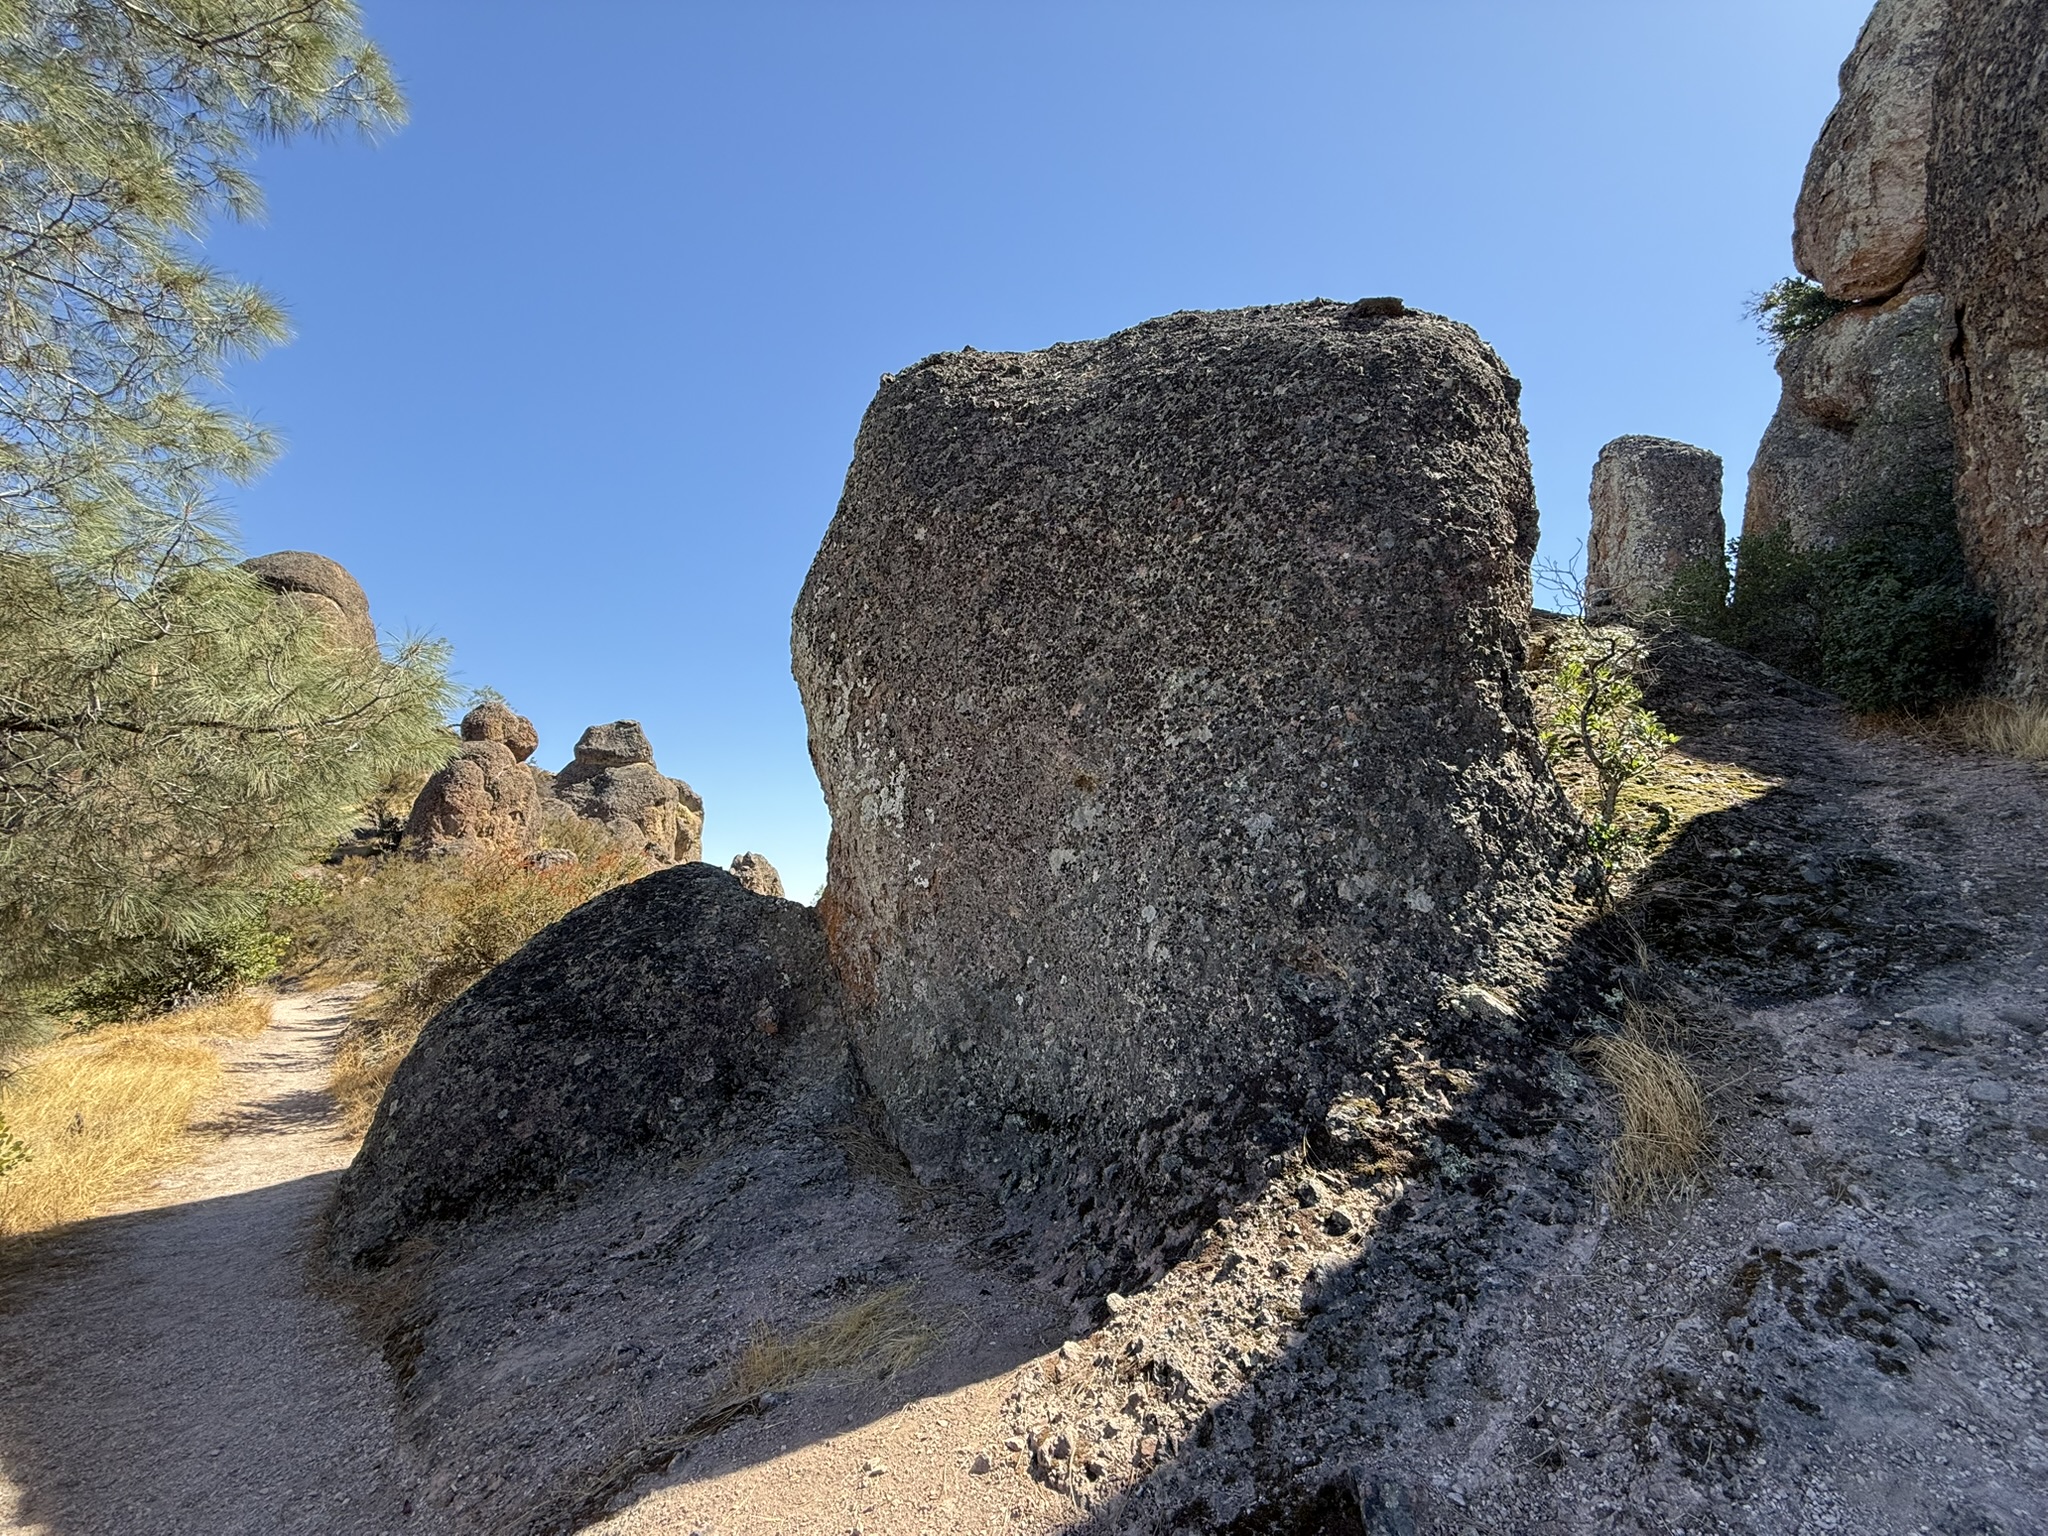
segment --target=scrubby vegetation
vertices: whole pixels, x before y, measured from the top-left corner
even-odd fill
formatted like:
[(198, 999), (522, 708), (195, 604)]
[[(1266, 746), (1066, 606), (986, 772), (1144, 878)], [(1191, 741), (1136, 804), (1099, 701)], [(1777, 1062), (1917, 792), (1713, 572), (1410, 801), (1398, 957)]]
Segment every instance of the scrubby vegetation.
[(538, 869), (511, 849), (424, 861), (404, 858), (360, 862), (329, 873), (315, 901), (295, 919), (293, 966), (306, 975), (375, 981), (377, 989), (351, 1019), (337, 1058), (333, 1089), (352, 1128), (365, 1129), (385, 1088), (427, 1020), (541, 930), (603, 891), (647, 872), (645, 861), (624, 852), (596, 829), (550, 827), (558, 841), (580, 840), (575, 862)]
[(1832, 547), (1801, 549), (1784, 526), (1732, 542), (1733, 585), (1717, 562), (1699, 562), (1675, 579), (1667, 603), (1673, 618), (1696, 633), (1721, 641), (1835, 692), (1857, 711), (1928, 711), (1968, 696), (1980, 685), (1993, 638), (1991, 604), (1969, 579), (1955, 526), (1952, 488), (1945, 474), (1863, 497), (1861, 506), (1835, 509), (1850, 532)]
[(225, 1041), (253, 1036), (269, 1022), (269, 998), (245, 992), (224, 1002), (183, 1009), (140, 1023), (104, 1026), (63, 1036), (15, 1056), (0, 1087), (0, 1164), (14, 1163), (0, 1182), (0, 1236), (23, 1236), (88, 1217), (140, 1189), (146, 1180), (189, 1156), (195, 1145), (188, 1131), (196, 1108), (217, 1090), (225, 1073), (219, 1047)]
[(1750, 304), (1750, 312), (1769, 339), (1781, 348), (1802, 332), (1813, 329), (1849, 307), (1847, 302), (1828, 297), (1820, 284), (1799, 276), (1788, 276), (1754, 296)]

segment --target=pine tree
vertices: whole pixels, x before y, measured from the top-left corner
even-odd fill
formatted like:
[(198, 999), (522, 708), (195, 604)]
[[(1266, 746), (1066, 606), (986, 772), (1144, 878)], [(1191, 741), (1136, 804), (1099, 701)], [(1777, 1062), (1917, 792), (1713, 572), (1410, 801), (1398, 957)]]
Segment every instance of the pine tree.
[(445, 757), (446, 660), (437, 646), (409, 644), (390, 656), (340, 641), (303, 607), (278, 601), (240, 569), (216, 498), (220, 485), (254, 475), (274, 452), (269, 437), (219, 398), (224, 366), (284, 336), (283, 314), (268, 296), (205, 265), (194, 246), (211, 218), (248, 216), (258, 205), (247, 162), (261, 141), (341, 127), (374, 133), (399, 121), (403, 103), (349, 0), (0, 0), (0, 990), (77, 976), (94, 967), (147, 968), (252, 915), (282, 873), (345, 829), (355, 807), (388, 773)]

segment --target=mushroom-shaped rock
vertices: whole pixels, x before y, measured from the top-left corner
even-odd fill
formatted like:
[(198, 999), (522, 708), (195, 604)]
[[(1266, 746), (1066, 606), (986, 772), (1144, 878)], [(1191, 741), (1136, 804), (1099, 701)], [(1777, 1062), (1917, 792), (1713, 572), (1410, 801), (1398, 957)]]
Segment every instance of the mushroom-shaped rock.
[(730, 866), (732, 872), (748, 889), (765, 896), (783, 897), (785, 893), (781, 878), (772, 863), (763, 856), (754, 852), (743, 852), (733, 859)]
[(794, 666), (832, 826), (824, 918), (866, 1081), (915, 1167), (1029, 1206), (1099, 1254), (1152, 1251), (1277, 1149), (1298, 1144), (1337, 1091), (1418, 1018), (1479, 1030), (1441, 1002), (1447, 977), (1513, 994), (1504, 979), (1546, 953), (1571, 814), (1543, 765), (1521, 676), (1537, 518), (1514, 379), (1470, 328), (1421, 312), (1355, 317), (1344, 303), (1322, 301), (1233, 312), (1176, 314), (1105, 339), (1032, 353), (939, 355), (885, 379), (863, 421), (843, 496), (793, 616)]
[(1609, 442), (1601, 451), (1593, 473), (1590, 496), (1591, 518), (1587, 574), (1588, 616), (1645, 613), (1659, 605), (1681, 568), (1700, 560), (1721, 560), (1725, 536), (1721, 504), (1722, 464), (1717, 454), (1682, 442), (1650, 436), (1625, 436)]
[(1812, 152), (1795, 213), (1794, 254), (1798, 266), (1835, 298), (1855, 302), (1875, 301), (1898, 291), (1918, 269), (1927, 245), (1929, 158), (1934, 129), (1934, 94), (1950, 0), (1878, 0), (1840, 74), (1840, 97)]
[(305, 551), (281, 551), (242, 561), (243, 567), (285, 600), (299, 605), (320, 616), (338, 640), (368, 649), (376, 649), (377, 639), (366, 593), (345, 568), (327, 557)]
[(537, 845), (541, 806), (534, 778), (501, 740), (464, 741), (457, 756), (429, 779), (414, 803), (404, 831), (405, 845), (416, 854), (471, 852), (495, 846), (526, 851)]
[(806, 1051), (837, 1051), (821, 928), (812, 909), (755, 895), (722, 869), (696, 863), (664, 870), (606, 892), (541, 933), (430, 1021), (390, 1085), (363, 1146), (339, 1185), (330, 1239), (339, 1258), (375, 1263), (424, 1223), (578, 1186), (640, 1152), (688, 1157), (724, 1128), (758, 1117), (791, 1063)]
[(466, 741), (497, 740), (506, 745), (517, 761), (525, 762), (538, 747), (538, 734), (531, 721), (518, 715), (502, 702), (492, 699), (477, 705), (464, 716), (460, 724), (460, 737)]
[(630, 719), (589, 727), (579, 739), (574, 750), (574, 770), (594, 772), (605, 768), (654, 763), (654, 754), (647, 737), (639, 722)]

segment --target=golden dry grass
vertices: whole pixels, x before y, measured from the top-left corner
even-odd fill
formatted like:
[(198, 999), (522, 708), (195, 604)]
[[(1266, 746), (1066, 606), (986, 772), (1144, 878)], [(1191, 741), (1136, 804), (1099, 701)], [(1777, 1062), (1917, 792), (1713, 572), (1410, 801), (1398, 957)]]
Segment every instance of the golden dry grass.
[(197, 1107), (219, 1087), (224, 1070), (219, 1047), (224, 1041), (252, 1037), (269, 1023), (269, 997), (246, 994), (134, 1024), (110, 1025), (53, 1041), (18, 1056), (0, 1090), (0, 1117), (29, 1156), (0, 1178), (0, 1236), (23, 1236), (96, 1215), (197, 1150), (198, 1144), (187, 1133)]
[(1635, 1206), (1695, 1185), (1712, 1135), (1707, 1097), (1686, 1058), (1670, 1042), (1676, 1021), (1666, 1012), (1632, 1004), (1620, 1032), (1588, 1038), (1578, 1049), (1590, 1060), (1595, 1074), (1616, 1093), (1622, 1126), (1609, 1174), (1616, 1202)]
[(901, 1285), (879, 1291), (791, 1334), (779, 1334), (760, 1326), (745, 1348), (734, 1370), (733, 1396), (749, 1396), (780, 1389), (826, 1371), (864, 1368), (891, 1372), (908, 1367), (930, 1350), (936, 1338), (936, 1332), (905, 1305), (913, 1286)]
[(2048, 706), (2038, 702), (2017, 702), (1991, 698), (1976, 698), (1957, 704), (1937, 717), (1937, 726), (1958, 743), (1973, 750), (2031, 761), (2048, 761)]

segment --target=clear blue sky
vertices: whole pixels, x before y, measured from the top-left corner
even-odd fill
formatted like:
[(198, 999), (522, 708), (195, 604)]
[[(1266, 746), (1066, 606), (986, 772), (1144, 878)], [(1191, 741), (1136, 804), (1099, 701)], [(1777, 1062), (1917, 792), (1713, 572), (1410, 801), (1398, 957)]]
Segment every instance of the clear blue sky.
[(211, 255), (285, 299), (298, 339), (233, 376), (238, 398), (288, 442), (280, 465), (234, 501), (250, 551), (299, 546), (337, 557), (362, 579), (381, 625), (447, 637), (463, 684), (494, 686), (540, 726), (540, 763), (558, 765), (585, 724), (632, 716), (646, 723), (662, 765), (705, 795), (707, 857), (764, 851), (802, 897), (822, 882), (825, 823), (787, 660), (788, 615), (839, 490), (859, 418), (879, 375), (939, 349), (1030, 349), (1185, 309), (1386, 293), (1475, 325), (1523, 380), (1548, 554), (1568, 555), (1585, 533), (1587, 478), (1601, 443), (1627, 432), (1677, 436), (1723, 454), (1732, 512), (1777, 384), (1743, 303), (1789, 269), (1790, 207), (1865, 0), (1352, 3), (678, 3), (674, 0), (366, 0), (367, 19), (410, 91), (412, 123), (376, 147), (344, 139), (266, 152), (267, 222), (217, 233)]

